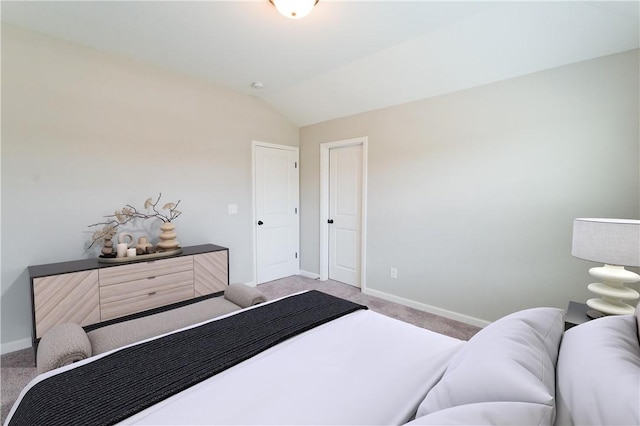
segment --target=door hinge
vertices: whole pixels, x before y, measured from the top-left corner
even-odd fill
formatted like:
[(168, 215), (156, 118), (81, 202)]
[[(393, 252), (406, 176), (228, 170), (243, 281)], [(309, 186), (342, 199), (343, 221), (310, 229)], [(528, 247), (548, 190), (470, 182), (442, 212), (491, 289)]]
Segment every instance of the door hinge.
[(297, 214), (298, 212), (297, 206), (295, 209), (294, 207), (294, 214)]
[(294, 162), (294, 168), (298, 169), (297, 168), (297, 162)]
[(295, 257), (297, 260), (298, 256), (298, 254), (296, 251), (295, 253)]

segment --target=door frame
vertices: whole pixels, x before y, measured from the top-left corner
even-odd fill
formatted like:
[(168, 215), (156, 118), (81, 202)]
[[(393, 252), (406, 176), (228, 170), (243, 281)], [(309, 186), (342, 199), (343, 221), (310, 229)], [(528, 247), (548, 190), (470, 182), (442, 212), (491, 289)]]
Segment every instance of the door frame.
[[(258, 267), (257, 262), (257, 234), (256, 187), (256, 151), (257, 147), (276, 149), (286, 150), (294, 152), (296, 164), (299, 166), (299, 147), (262, 142), (253, 140), (251, 152), (252, 160), (252, 176), (251, 180), (252, 192), (252, 228), (253, 248), (252, 252), (253, 258), (253, 279), (252, 286), (257, 286), (257, 271)], [(298, 212), (296, 215), (295, 226), (296, 237), (295, 237), (297, 253), (300, 253), (300, 230), (299, 226), (300, 222), (299, 183), (299, 167), (297, 167), (296, 172), (298, 176), (298, 191), (295, 193)], [(300, 269), (300, 256), (298, 255), (296, 262), (296, 269), (298, 274)]]
[(325, 143), (320, 144), (320, 239), (319, 243), (320, 257), (319, 261), (320, 265), (320, 275), (319, 280), (324, 281), (328, 280), (329, 272), (329, 258), (328, 254), (329, 240), (329, 230), (327, 220), (329, 216), (329, 157), (330, 149), (356, 145), (362, 145), (362, 191), (361, 224), (361, 238), (360, 287), (363, 291), (366, 287), (366, 260), (367, 198), (367, 169), (368, 147), (368, 136)]

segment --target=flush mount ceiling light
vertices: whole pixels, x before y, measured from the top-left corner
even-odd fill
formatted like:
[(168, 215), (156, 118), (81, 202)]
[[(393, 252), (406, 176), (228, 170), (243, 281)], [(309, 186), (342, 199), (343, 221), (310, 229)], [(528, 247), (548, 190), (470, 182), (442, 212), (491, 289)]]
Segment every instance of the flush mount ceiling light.
[(318, 2), (320, 0), (269, 0), (269, 2), (275, 6), (279, 13), (286, 17), (293, 19), (298, 19), (302, 18), (310, 13), (313, 8)]

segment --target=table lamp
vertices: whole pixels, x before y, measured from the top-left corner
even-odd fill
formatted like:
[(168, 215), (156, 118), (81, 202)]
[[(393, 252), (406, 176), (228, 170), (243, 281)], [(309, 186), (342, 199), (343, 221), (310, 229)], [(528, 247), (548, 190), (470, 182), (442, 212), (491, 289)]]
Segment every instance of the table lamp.
[(589, 218), (575, 218), (573, 226), (572, 255), (578, 258), (603, 263), (605, 266), (590, 268), (589, 274), (603, 281), (589, 284), (588, 289), (601, 297), (589, 299), (586, 304), (593, 310), (588, 311), (587, 315), (593, 318), (606, 314), (615, 315), (633, 314), (636, 308), (624, 302), (634, 300), (640, 297), (638, 292), (623, 285), (640, 281), (640, 275), (625, 269), (624, 266), (640, 266), (640, 220)]

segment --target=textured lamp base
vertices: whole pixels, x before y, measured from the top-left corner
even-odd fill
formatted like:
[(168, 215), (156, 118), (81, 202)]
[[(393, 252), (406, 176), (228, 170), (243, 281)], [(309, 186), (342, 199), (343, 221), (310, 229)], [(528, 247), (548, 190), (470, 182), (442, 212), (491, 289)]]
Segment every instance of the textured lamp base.
[[(603, 298), (595, 298), (587, 300), (587, 305), (592, 309), (598, 312), (609, 315), (631, 315), (635, 313), (635, 308), (628, 304), (621, 302), (616, 303), (608, 301)], [(590, 311), (586, 313), (592, 318), (596, 318), (598, 317), (597, 313), (590, 314)]]
[(640, 276), (634, 272), (628, 271), (623, 266), (605, 265), (604, 267), (590, 268), (589, 273), (593, 276), (603, 280), (603, 282), (589, 284), (588, 289), (594, 293), (602, 297), (587, 300), (587, 305), (591, 308), (604, 314), (617, 315), (623, 315), (634, 314), (636, 308), (624, 302), (637, 299), (640, 295), (637, 291), (624, 286), (625, 283), (631, 283), (640, 281)]

